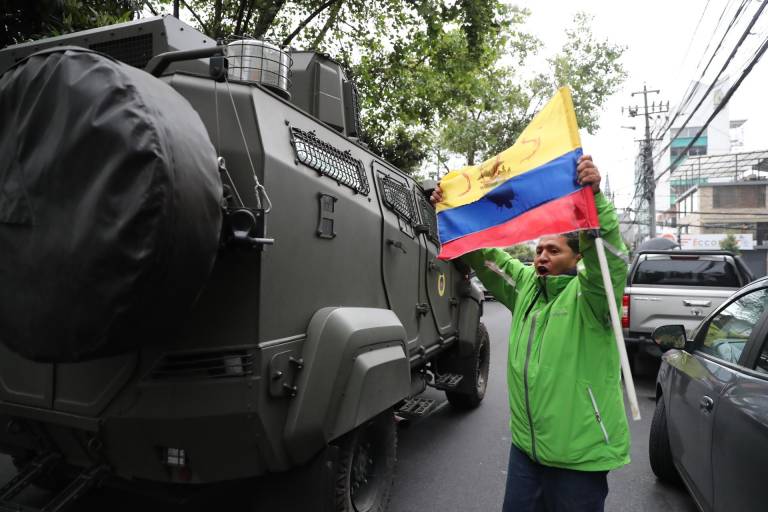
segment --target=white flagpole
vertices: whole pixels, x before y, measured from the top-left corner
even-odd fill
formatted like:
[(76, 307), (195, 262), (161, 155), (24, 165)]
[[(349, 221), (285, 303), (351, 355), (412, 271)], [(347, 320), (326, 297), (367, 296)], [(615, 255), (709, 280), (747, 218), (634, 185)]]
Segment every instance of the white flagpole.
[(598, 258), (609, 308), (611, 320), (621, 364), (622, 373), (625, 385), (627, 397), (629, 404), (633, 420), (638, 421), (641, 419), (633, 378), (630, 369), (629, 361), (621, 328), (616, 303), (614, 292), (610, 277), (603, 240), (598, 235), (595, 240)]

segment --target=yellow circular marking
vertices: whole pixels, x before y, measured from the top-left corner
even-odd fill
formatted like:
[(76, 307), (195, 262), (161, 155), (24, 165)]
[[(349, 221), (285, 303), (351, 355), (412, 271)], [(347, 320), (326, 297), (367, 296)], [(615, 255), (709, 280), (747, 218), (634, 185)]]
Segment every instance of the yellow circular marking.
[(446, 286), (446, 279), (445, 274), (441, 273), (438, 278), (438, 283), (437, 281), (438, 288), (438, 292), (441, 297), (444, 295)]

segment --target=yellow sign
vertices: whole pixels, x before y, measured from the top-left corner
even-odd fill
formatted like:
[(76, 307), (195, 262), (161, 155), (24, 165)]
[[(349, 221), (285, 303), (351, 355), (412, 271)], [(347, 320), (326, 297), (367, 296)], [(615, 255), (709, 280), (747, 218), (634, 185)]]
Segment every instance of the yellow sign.
[(446, 286), (446, 279), (445, 274), (441, 273), (438, 278), (438, 283), (437, 281), (438, 288), (438, 292), (441, 297), (444, 295)]

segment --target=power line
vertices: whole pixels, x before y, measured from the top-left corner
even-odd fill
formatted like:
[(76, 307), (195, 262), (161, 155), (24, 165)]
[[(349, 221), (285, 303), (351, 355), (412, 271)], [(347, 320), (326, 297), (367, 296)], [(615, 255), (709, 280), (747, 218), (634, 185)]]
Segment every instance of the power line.
[(760, 59), (768, 48), (768, 39), (766, 39), (758, 50), (747, 68), (742, 73), (738, 80), (729, 90), (701, 128), (692, 139), (677, 158), (661, 173), (655, 179), (656, 183), (665, 174), (671, 170), (685, 155), (688, 150), (692, 147), (694, 143), (702, 134), (707, 127), (721, 110), (726, 106), (732, 96)]
[[(736, 12), (729, 23), (718, 44), (698, 79), (690, 84), (673, 118), (667, 123), (665, 128), (658, 134), (654, 137), (661, 139), (672, 127), (677, 119), (689, 105), (698, 90), (705, 75), (731, 29), (736, 23), (738, 19), (745, 12), (744, 8), (749, 0), (743, 0)], [(702, 95), (701, 99), (682, 127), (678, 128), (678, 133), (684, 128), (709, 94), (719, 78), (732, 59), (744, 39), (756, 21), (765, 5), (765, 1), (758, 10), (750, 25), (744, 33), (719, 73), (706, 92)], [(713, 37), (719, 27), (725, 13), (729, 9), (730, 1), (724, 9), (713, 32)], [(713, 38), (710, 38), (710, 41), (704, 51), (696, 69), (699, 69), (705, 57)], [(662, 152), (666, 151), (668, 144)]]
[(685, 61), (691, 48), (696, 35), (703, 19), (705, 15), (710, 4), (710, 0), (707, 1), (691, 36), (690, 40), (680, 64), (682, 65)]
[[(704, 124), (698, 131), (685, 148), (665, 170), (654, 179), (657, 183), (659, 178), (672, 169), (685, 157), (688, 151), (703, 133), (714, 118), (727, 104), (734, 93), (762, 56), (766, 48), (766, 41), (764, 41), (747, 67), (743, 71), (737, 82), (733, 84)], [(711, 91), (739, 48), (741, 46), (764, 9), (768, 4), (768, 0), (764, 0), (745, 31), (718, 74), (693, 111), (677, 132), (679, 134), (685, 127)], [(662, 151), (662, 153), (671, 146), (673, 137)]]

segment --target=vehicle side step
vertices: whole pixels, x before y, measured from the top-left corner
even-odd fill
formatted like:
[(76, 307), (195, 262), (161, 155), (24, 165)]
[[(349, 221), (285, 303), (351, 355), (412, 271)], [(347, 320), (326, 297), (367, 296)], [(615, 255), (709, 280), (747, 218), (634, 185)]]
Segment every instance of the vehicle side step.
[(0, 489), (0, 505), (4, 505), (7, 501), (12, 499), (28, 487), (40, 476), (46, 473), (55, 465), (59, 462), (60, 456), (55, 453), (50, 453), (46, 454), (41, 454), (28, 463), (7, 483)]
[(444, 373), (436, 375), (434, 384), (431, 385), (436, 389), (445, 390), (452, 390), (456, 388), (463, 379), (463, 375), (457, 374)]
[(71, 506), (90, 489), (100, 484), (109, 472), (106, 465), (100, 465), (92, 467), (83, 471), (68, 485), (41, 508), (36, 508), (20, 505), (9, 501), (34, 482), (36, 478), (48, 471), (51, 467), (59, 462), (60, 457), (56, 454), (47, 454), (34, 459), (7, 484), (0, 491), (0, 512), (62, 512)]
[(397, 411), (397, 414), (407, 417), (417, 417), (426, 415), (435, 404), (435, 400), (422, 398), (407, 398)]

